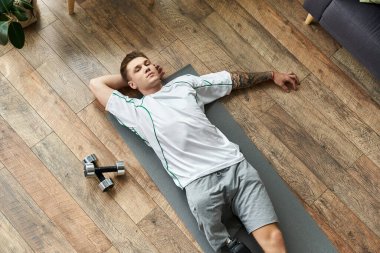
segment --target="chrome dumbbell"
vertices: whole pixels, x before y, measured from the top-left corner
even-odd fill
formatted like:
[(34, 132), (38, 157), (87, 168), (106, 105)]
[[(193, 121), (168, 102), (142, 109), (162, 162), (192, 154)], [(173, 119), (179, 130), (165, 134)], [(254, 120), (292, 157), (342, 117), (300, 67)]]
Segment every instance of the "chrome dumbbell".
[(115, 166), (111, 166), (97, 167), (96, 164), (97, 159), (94, 153), (90, 155), (86, 156), (83, 161), (84, 165), (84, 176), (87, 177), (92, 177), (96, 176), (99, 180), (100, 182), (98, 186), (103, 192), (107, 191), (113, 187), (114, 185), (113, 181), (109, 178), (105, 178), (102, 173), (116, 172), (117, 175), (124, 175), (125, 173), (125, 169), (124, 162), (122, 161), (118, 161)]

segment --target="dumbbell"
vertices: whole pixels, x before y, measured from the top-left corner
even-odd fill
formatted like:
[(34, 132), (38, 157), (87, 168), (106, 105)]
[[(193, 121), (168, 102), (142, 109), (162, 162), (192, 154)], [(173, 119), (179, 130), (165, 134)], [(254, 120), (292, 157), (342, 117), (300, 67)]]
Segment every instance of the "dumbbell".
[(228, 237), (226, 245), (228, 249), (229, 253), (251, 253), (251, 252), (247, 247), (246, 245), (241, 242), (240, 243), (237, 239), (233, 239), (229, 238)]
[(124, 162), (122, 161), (118, 161), (115, 166), (96, 167), (96, 163), (97, 159), (95, 155), (96, 154), (92, 154), (87, 156), (83, 159), (84, 167), (84, 176), (87, 177), (92, 177), (96, 176), (99, 180), (100, 182), (98, 186), (103, 192), (107, 191), (113, 187), (114, 185), (113, 181), (109, 178), (105, 178), (102, 173), (116, 172), (117, 175), (124, 175), (125, 173), (125, 169)]

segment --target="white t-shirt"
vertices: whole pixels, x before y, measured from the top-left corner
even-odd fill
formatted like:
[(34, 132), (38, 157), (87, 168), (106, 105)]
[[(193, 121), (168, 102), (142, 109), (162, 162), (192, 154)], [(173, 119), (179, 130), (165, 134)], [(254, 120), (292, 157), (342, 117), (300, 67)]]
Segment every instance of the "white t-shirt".
[(196, 179), (235, 164), (243, 160), (244, 158), (237, 145), (229, 141), (224, 134), (209, 121), (204, 112), (204, 105), (230, 93), (232, 89), (232, 82), (230, 73), (224, 71), (201, 76), (187, 75), (179, 77), (164, 85), (160, 91), (143, 97), (139, 99), (127, 97), (115, 90), (107, 102), (106, 109), (118, 119), (119, 123), (127, 127), (142, 138), (155, 152), (161, 161), (165, 169), (173, 179), (176, 185), (182, 189), (191, 182)]

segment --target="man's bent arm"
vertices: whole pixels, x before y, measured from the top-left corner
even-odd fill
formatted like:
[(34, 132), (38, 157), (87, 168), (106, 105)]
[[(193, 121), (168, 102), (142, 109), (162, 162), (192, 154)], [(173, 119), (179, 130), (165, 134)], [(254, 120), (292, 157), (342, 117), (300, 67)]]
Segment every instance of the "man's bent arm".
[(109, 98), (114, 90), (118, 90), (120, 89), (128, 86), (127, 82), (124, 80), (120, 74), (117, 74), (113, 75), (107, 75), (95, 78), (90, 80), (90, 82), (89, 87), (92, 92), (100, 103), (101, 103), (105, 108)]
[(239, 89), (251, 87), (263, 82), (270, 80), (274, 80), (273, 79), (274, 72), (270, 71), (266, 72), (247, 72), (233, 71), (235, 72), (230, 72), (232, 81), (232, 89)]

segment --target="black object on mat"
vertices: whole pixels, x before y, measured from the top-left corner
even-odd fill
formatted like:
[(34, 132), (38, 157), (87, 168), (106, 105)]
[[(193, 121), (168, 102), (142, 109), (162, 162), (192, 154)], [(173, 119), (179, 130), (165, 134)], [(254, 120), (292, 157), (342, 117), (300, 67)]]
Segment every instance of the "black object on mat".
[[(249, 163), (258, 171), (271, 199), (280, 221), (280, 227), (283, 232), (288, 252), (295, 253), (336, 253), (336, 250), (315, 222), (305, 210), (300, 202), (273, 168), (229, 113), (222, 103), (217, 101), (206, 106), (206, 114), (210, 121), (222, 131), (227, 137), (231, 141), (239, 145), (241, 151)], [(119, 124), (115, 117), (108, 113), (107, 117), (134, 153), (136, 157), (181, 219), (202, 248), (205, 253), (214, 253), (203, 233), (198, 228), (198, 226), (190, 210), (186, 198), (185, 191), (178, 188), (163, 167), (159, 159), (151, 148), (146, 145), (144, 141), (127, 128)], [(235, 234), (242, 241), (254, 252), (262, 252), (256, 241), (242, 228), (236, 233), (236, 227), (230, 227), (231, 234)], [(187, 74), (197, 74), (190, 64), (164, 80), (166, 83), (179, 76)], [(234, 221), (233, 217), (228, 217), (230, 221)], [(231, 222), (232, 225), (236, 225), (236, 222)]]

